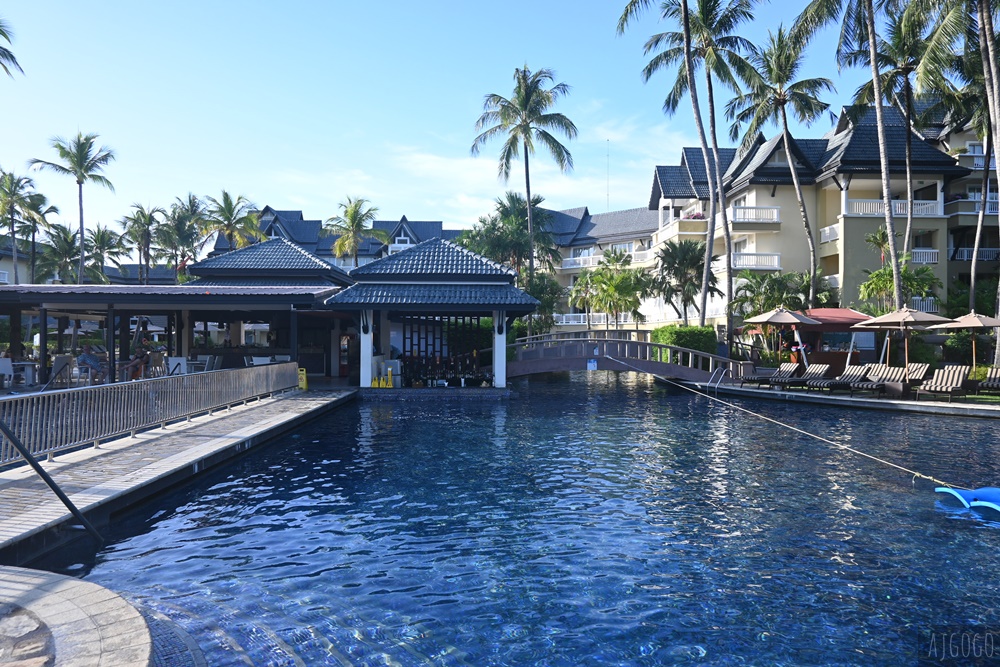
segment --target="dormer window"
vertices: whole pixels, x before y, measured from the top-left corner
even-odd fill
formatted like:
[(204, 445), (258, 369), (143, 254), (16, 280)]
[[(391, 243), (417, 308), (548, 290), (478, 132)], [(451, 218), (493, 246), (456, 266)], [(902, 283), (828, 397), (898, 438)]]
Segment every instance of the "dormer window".
[(396, 237), (395, 242), (396, 245), (409, 245), (411, 240), (407, 237), (403, 236), (404, 237)]

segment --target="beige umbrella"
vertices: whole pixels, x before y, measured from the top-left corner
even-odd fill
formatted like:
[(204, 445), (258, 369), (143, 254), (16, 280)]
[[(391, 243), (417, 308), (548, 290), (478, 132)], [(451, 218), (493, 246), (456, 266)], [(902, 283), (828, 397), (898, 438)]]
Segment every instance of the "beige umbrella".
[[(936, 329), (980, 329), (1000, 327), (1000, 319), (993, 317), (978, 314), (973, 311), (968, 314), (962, 316), (952, 321), (930, 327)], [(975, 373), (977, 357), (976, 352), (976, 334), (972, 335), (972, 347), (973, 373)]]
[(953, 321), (947, 318), (906, 307), (897, 310), (854, 325), (852, 328), (866, 329), (899, 330), (904, 331), (904, 357), (907, 368), (909, 364), (908, 353), (909, 331), (915, 328), (920, 329), (939, 324), (945, 324)]
[(765, 313), (744, 319), (744, 323), (779, 325), (787, 325), (804, 324), (817, 325), (821, 322), (798, 312), (788, 310), (783, 307), (779, 307)]

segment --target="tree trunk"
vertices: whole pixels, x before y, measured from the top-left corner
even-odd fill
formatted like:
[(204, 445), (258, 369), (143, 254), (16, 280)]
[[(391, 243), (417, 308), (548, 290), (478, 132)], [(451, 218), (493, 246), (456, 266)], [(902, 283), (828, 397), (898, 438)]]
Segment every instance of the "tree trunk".
[(905, 117), (906, 134), (905, 139), (905, 160), (907, 195), (907, 216), (903, 247), (904, 260), (910, 251), (913, 215), (914, 198), (912, 172), (912, 92), (908, 75), (904, 81)]
[[(533, 230), (533, 220), (531, 199), (528, 146), (526, 139), (523, 141), (525, 176), (527, 219), (529, 242), (529, 252), (528, 261), (529, 267), (528, 288), (532, 289), (534, 278), (534, 250), (535, 248)], [(533, 319), (530, 313), (527, 316), (527, 332), (529, 337), (533, 335)]]
[[(79, 223), (79, 229), (80, 239), (79, 237), (80, 251), (78, 284), (83, 284), (84, 280), (85, 258), (85, 236), (84, 223), (83, 200), (82, 191), (83, 181), (77, 181), (78, 187)], [(76, 332), (74, 329), (73, 343), (75, 347)]]
[(815, 299), (817, 263), (815, 241), (811, 229), (799, 179), (790, 147), (791, 137), (788, 129), (787, 118), (784, 106), (780, 106), (782, 123), (784, 150), (789, 167), (799, 207), (800, 214), (805, 232), (809, 254), (809, 292), (807, 308), (813, 307)]
[(990, 178), (989, 159), (993, 149), (991, 136), (988, 132), (984, 143), (985, 162), (981, 182), (981, 199), (977, 219), (977, 223), (970, 269), (969, 296), (969, 306), (970, 312), (975, 311), (976, 299), (976, 274), (978, 259), (978, 252), (980, 247), (982, 231), (984, 226), (985, 216), (988, 199)]
[(892, 271), (895, 309), (903, 308), (903, 299), (899, 259), (896, 249), (896, 232), (893, 217), (887, 146), (882, 104), (883, 96), (881, 80), (879, 76), (877, 54), (875, 19), (873, 0), (864, 0), (864, 10), (869, 46), (869, 58), (872, 72), (873, 92), (876, 116), (885, 222), (890, 252), (890, 264)]
[[(990, 0), (977, 0), (978, 27), (981, 47), (980, 51), (985, 85), (989, 120), (994, 149), (1000, 146), (1000, 74), (997, 70), (997, 47), (995, 39), (995, 30), (992, 19), (992, 10)], [(994, 330), (996, 342), (994, 353), (994, 365), (1000, 365), (1000, 327)], [(998, 285), (995, 307), (995, 313), (1000, 314), (1000, 285)], [(989, 162), (984, 165), (984, 169), (988, 172)], [(991, 156), (987, 155), (983, 158), (988, 162)]]
[(713, 155), (716, 173), (715, 185), (723, 230), (725, 246), (726, 293), (724, 299), (726, 306), (726, 348), (731, 355), (733, 340), (733, 318), (729, 305), (733, 295), (734, 280), (732, 270), (732, 237), (726, 207), (726, 200), (723, 185), (721, 166), (719, 156), (715, 117), (714, 94), (711, 74), (706, 66), (707, 89), (709, 110), (709, 124)]

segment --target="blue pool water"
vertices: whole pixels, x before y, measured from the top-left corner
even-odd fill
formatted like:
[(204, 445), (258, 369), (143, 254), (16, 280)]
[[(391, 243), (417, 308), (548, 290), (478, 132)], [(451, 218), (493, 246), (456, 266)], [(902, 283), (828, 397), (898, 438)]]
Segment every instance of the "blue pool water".
[[(1000, 526), (939, 503), (931, 484), (690, 394), (667, 392), (640, 375), (599, 373), (536, 377), (515, 385), (520, 397), (507, 403), (361, 404), (346, 406), (294, 435), (157, 502), (117, 524), (114, 541), (91, 562), (67, 564), (65, 569), (167, 615), (194, 636), (213, 665), (653, 665), (674, 664), (901, 665), (918, 658), (917, 634), (941, 626), (1000, 626)], [(959, 485), (1000, 484), (1000, 440), (996, 423), (743, 401), (745, 407)]]

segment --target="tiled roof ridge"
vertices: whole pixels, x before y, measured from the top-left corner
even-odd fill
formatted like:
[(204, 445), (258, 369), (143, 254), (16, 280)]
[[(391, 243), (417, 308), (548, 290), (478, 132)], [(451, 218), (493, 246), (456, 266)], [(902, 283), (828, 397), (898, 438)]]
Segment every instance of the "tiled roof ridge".
[[(503, 272), (513, 274), (513, 270), (505, 265), (496, 261), (474, 252), (463, 246), (441, 238), (436, 238), (439, 242), (458, 250), (470, 256), (474, 259), (481, 261), (490, 265), (494, 268)], [(432, 241), (436, 239), (429, 239)]]

